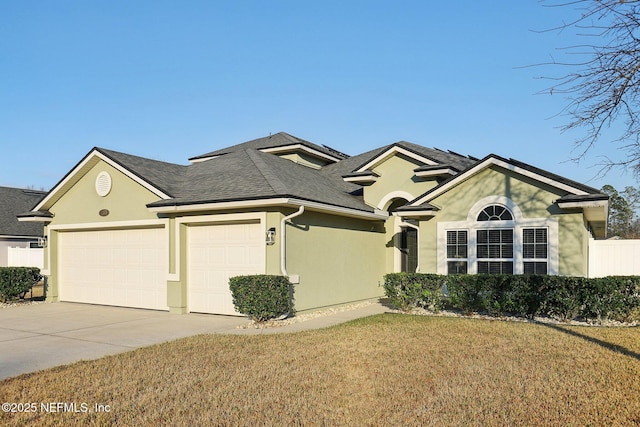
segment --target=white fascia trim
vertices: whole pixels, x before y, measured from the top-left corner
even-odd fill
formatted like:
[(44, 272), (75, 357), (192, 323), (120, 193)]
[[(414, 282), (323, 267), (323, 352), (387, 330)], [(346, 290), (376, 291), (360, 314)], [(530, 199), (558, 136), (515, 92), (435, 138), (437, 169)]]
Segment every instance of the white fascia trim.
[(38, 236), (26, 236), (6, 235), (0, 235), (0, 239), (12, 239), (31, 240), (36, 240), (39, 238), (44, 237), (40, 235)]
[[(248, 213), (226, 214), (208, 215), (193, 216), (177, 218), (174, 225), (174, 242), (175, 264), (175, 273), (168, 273), (168, 281), (181, 281), (181, 241), (182, 243), (181, 228), (182, 225), (200, 225), (209, 224), (213, 225), (217, 223), (228, 222), (242, 222), (259, 221), (262, 226), (262, 234), (266, 236), (266, 212)], [(266, 242), (263, 256), (266, 264)], [(185, 243), (188, 249), (188, 242), (186, 238)]]
[(600, 200), (598, 201), (558, 201), (557, 203), (560, 208), (572, 209), (573, 208), (608, 208), (608, 200)]
[(347, 182), (364, 183), (372, 183), (377, 181), (378, 177), (372, 174), (368, 175), (367, 175), (348, 177), (343, 177), (343, 180)]
[(449, 168), (444, 168), (440, 169), (435, 169), (427, 171), (422, 171), (414, 172), (415, 176), (418, 177), (428, 177), (435, 176), (448, 175), (452, 175), (450, 176), (456, 175), (456, 173), (453, 169)]
[(132, 173), (117, 163), (113, 161), (98, 151), (94, 150), (88, 154), (83, 161), (79, 164), (67, 175), (65, 179), (58, 184), (32, 211), (39, 211), (53, 198), (56, 193), (73, 179), (79, 171), (83, 169), (87, 164), (98, 158), (111, 166), (131, 179), (150, 191), (154, 194), (163, 199), (167, 199), (171, 197)]
[(137, 228), (166, 228), (168, 224), (169, 219), (155, 219), (151, 220), (144, 220), (122, 221), (107, 222), (87, 223), (66, 224), (52, 225), (48, 227), (48, 231), (77, 231), (101, 229), (114, 229)]
[(382, 162), (388, 158), (396, 154), (402, 154), (406, 156), (421, 162), (428, 165), (437, 165), (438, 163), (434, 161), (398, 146), (394, 146), (379, 155), (366, 164), (359, 168), (356, 172), (362, 172), (370, 169), (374, 166)]
[(288, 198), (275, 198), (271, 199), (253, 200), (210, 203), (199, 204), (179, 205), (152, 207), (148, 208), (149, 212), (166, 214), (175, 213), (195, 212), (204, 211), (242, 208), (263, 207), (278, 205), (287, 204), (289, 200)]
[(207, 161), (221, 156), (219, 155), (213, 155), (211, 156), (199, 158), (195, 158), (189, 159), (190, 163), (193, 164)]
[(587, 195), (587, 192), (530, 171), (501, 160), (492, 157), (479, 164), (462, 174), (458, 174), (454, 179), (425, 196), (417, 200), (412, 204), (413, 206), (422, 204), (442, 194), (481, 171), (493, 165), (498, 166), (503, 168), (528, 177), (538, 181), (569, 192), (576, 195)]
[(340, 158), (334, 157), (327, 154), (314, 149), (302, 144), (294, 144), (290, 145), (282, 146), (270, 148), (260, 149), (260, 151), (267, 153), (279, 153), (300, 150), (305, 152), (316, 157), (322, 158), (333, 162), (337, 162), (341, 160)]
[(198, 204), (147, 208), (152, 212), (165, 214), (219, 210), (227, 209), (258, 208), (277, 206), (304, 206), (311, 209), (321, 211), (347, 216), (370, 219), (386, 219), (389, 215), (382, 211), (366, 212), (353, 209), (334, 206), (316, 202), (290, 198), (275, 198), (271, 199), (240, 201)]
[(53, 217), (32, 216), (28, 216), (30, 217), (21, 217), (16, 219), (20, 222), (49, 222), (53, 220)]
[(344, 216), (367, 219), (380, 220), (384, 220), (388, 218), (389, 214), (386, 212), (378, 209), (374, 209), (374, 212), (366, 212), (353, 209), (329, 205), (323, 204), (321, 203), (295, 199), (289, 199), (289, 204), (297, 206), (304, 206), (309, 209), (318, 211), (327, 212)]
[(431, 210), (426, 210), (422, 211), (415, 211), (399, 212), (395, 212), (392, 214), (403, 218), (409, 218), (430, 217), (434, 217), (436, 216), (436, 212)]

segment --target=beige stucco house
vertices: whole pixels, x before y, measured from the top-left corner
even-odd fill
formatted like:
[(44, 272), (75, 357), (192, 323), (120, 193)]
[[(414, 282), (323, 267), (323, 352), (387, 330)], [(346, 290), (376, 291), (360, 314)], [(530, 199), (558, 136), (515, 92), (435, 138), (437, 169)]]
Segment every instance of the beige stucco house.
[(587, 275), (587, 248), (589, 237), (604, 237), (608, 203), (607, 196), (592, 188), (514, 160), (491, 155), (478, 159), (402, 141), (352, 157), (282, 132), (191, 158), (189, 165), (172, 164), (99, 148), (92, 149), (31, 211), (20, 216), (20, 220), (44, 222), (47, 241), (45, 271), (49, 279), (48, 299), (164, 310), (179, 313), (235, 314), (228, 286), (229, 276), (264, 273), (288, 276), (295, 285), (295, 307), (301, 311), (383, 296), (382, 277), (388, 272), (411, 271), (438, 273), (488, 273)]

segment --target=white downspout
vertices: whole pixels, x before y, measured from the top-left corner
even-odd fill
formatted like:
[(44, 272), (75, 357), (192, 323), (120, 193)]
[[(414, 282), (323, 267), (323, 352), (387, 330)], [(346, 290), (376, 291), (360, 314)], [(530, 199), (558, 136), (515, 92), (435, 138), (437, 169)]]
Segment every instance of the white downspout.
[(297, 211), (290, 215), (285, 217), (281, 221), (280, 243), (281, 257), (281, 272), (284, 277), (290, 277), (286, 269), (286, 221), (296, 217), (304, 213), (305, 207), (301, 206)]
[(420, 231), (419, 226), (406, 222), (401, 218), (400, 227), (406, 226), (407, 227), (415, 229), (417, 234), (416, 235), (418, 249), (417, 247), (417, 264), (415, 272), (417, 273), (420, 272), (420, 268), (419, 261), (420, 257), (419, 255)]

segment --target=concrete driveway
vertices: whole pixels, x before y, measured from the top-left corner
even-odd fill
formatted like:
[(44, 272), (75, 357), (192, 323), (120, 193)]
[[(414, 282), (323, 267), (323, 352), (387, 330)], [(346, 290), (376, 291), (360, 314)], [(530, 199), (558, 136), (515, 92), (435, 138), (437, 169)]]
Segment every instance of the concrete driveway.
[(97, 359), (103, 356), (132, 350), (141, 347), (199, 334), (222, 333), (238, 333), (237, 327), (248, 322), (247, 318), (237, 317), (193, 314), (183, 315), (174, 315), (167, 312), (69, 303), (45, 303), (25, 306), (0, 309), (0, 380), (26, 373), (83, 360)]

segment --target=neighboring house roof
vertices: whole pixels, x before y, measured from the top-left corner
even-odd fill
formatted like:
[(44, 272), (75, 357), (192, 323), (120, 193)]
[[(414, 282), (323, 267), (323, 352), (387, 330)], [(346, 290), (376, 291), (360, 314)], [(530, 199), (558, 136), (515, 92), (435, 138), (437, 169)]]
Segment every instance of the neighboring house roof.
[(193, 157), (188, 160), (195, 162), (209, 159), (221, 155), (247, 149), (255, 149), (263, 151), (274, 151), (292, 149), (295, 147), (300, 147), (311, 153), (316, 152), (316, 154), (332, 162), (337, 162), (349, 156), (331, 148), (326, 146), (321, 146), (294, 136), (284, 132), (280, 132), (275, 134), (242, 143)]
[(43, 235), (43, 224), (32, 222), (19, 222), (17, 216), (25, 212), (29, 212), (46, 194), (47, 192), (9, 187), (0, 187), (0, 236), (7, 237), (38, 237)]

